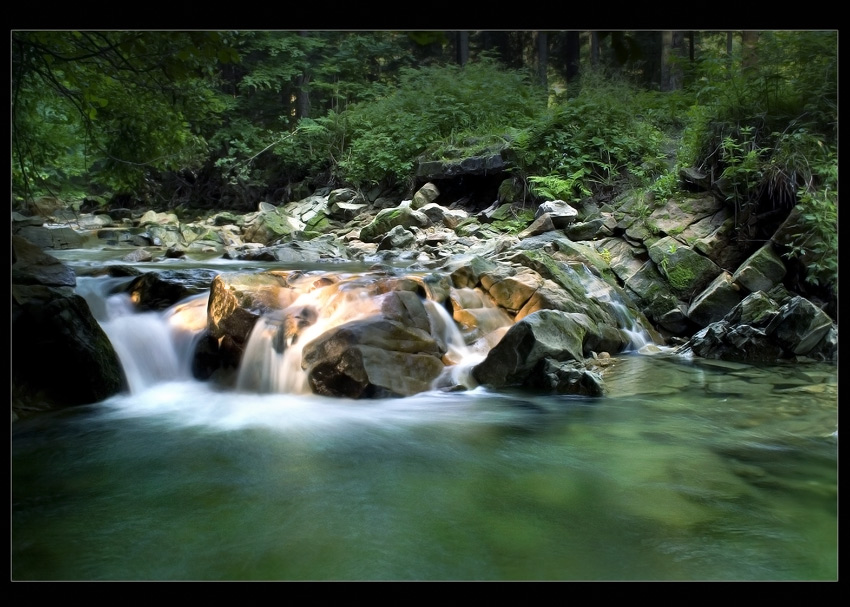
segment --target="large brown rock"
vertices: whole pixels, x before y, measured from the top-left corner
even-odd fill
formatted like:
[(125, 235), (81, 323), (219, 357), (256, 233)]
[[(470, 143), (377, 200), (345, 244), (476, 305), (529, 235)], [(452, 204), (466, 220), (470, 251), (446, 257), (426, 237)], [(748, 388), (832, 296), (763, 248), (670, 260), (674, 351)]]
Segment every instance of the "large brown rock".
[(313, 392), (321, 395), (354, 398), (375, 398), (408, 396), (429, 390), (444, 368), (440, 358), (442, 354), (440, 347), (428, 332), (380, 317), (373, 317), (363, 320), (350, 322), (330, 330), (303, 347), (302, 368), (308, 372), (308, 381)]

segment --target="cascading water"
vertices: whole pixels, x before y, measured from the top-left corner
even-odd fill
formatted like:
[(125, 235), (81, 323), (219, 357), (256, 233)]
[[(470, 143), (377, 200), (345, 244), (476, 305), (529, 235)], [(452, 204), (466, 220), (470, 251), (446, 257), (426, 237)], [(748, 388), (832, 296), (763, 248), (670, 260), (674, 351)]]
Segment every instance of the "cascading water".
[[(374, 276), (342, 275), (338, 281), (317, 281), (315, 274), (293, 281), (293, 287), (305, 289), (292, 304), (281, 310), (264, 315), (256, 323), (247, 342), (237, 378), (237, 389), (246, 392), (307, 394), (311, 393), (306, 372), (301, 366), (303, 347), (327, 331), (348, 322), (378, 314), (388, 293), (374, 294)], [(423, 303), (428, 314), (431, 334), (445, 346), (444, 361), (447, 367), (443, 377), (449, 377), (453, 384), (473, 388), (476, 384), (470, 374), (471, 368), (485, 357), (486, 351), (468, 346), (456, 323), (446, 309), (433, 300), (426, 299)], [(434, 385), (440, 385), (443, 378), (439, 378)]]
[(625, 351), (638, 351), (642, 348), (653, 343), (649, 333), (631, 313), (617, 292), (606, 282), (592, 273), (586, 265), (580, 264), (581, 272), (577, 272), (570, 266), (566, 267), (576, 275), (585, 289), (588, 297), (607, 305), (618, 322), (619, 328), (629, 339), (629, 345)]
[[(387, 292), (376, 292), (377, 276), (373, 274), (309, 272), (290, 278), (290, 285), (298, 294), (293, 302), (258, 319), (245, 346), (236, 380), (236, 389), (241, 392), (311, 394), (307, 373), (301, 366), (303, 348), (326, 332), (345, 323), (379, 314)], [(144, 390), (157, 383), (192, 379), (191, 365), (195, 347), (206, 326), (208, 294), (198, 295), (183, 301), (162, 312), (138, 312), (128, 294), (120, 291), (132, 278), (79, 278), (77, 291), (84, 297), (110, 339), (122, 363), (132, 393)], [(514, 323), (511, 317), (479, 289), (451, 288), (454, 316), (440, 303), (426, 298), (423, 302), (429, 318), (431, 336), (443, 345), (446, 368), (433, 387), (460, 386), (470, 389), (477, 386), (471, 371)], [(564, 266), (584, 287), (588, 297), (605, 304), (630, 342), (628, 351), (638, 350), (653, 342), (647, 332), (633, 316), (614, 289), (582, 265), (578, 271), (571, 266)]]
[(425, 300), (425, 306), (430, 318), (432, 334), (440, 338), (446, 346), (446, 353), (443, 358), (447, 365), (443, 375), (435, 381), (435, 386), (439, 387), (448, 379), (448, 384), (463, 386), (469, 389), (476, 387), (477, 383), (471, 375), (472, 368), (486, 357), (486, 351), (477, 350), (467, 345), (459, 328), (446, 308), (431, 300)]
[(293, 303), (279, 311), (264, 315), (256, 323), (249, 337), (242, 359), (237, 380), (237, 389), (246, 392), (310, 394), (306, 373), (301, 367), (302, 352), (305, 345), (323, 333), (346, 322), (376, 314), (380, 309), (379, 298), (371, 296), (363, 283), (363, 278), (355, 275), (339, 275), (339, 281), (317, 279), (316, 275), (309, 274), (292, 281), (291, 286), (301, 292)]
[(138, 312), (129, 295), (124, 292), (112, 292), (133, 279), (122, 278), (102, 279), (82, 277), (77, 279), (77, 292), (86, 299), (94, 315), (107, 335), (121, 362), (131, 392), (136, 393), (163, 382), (191, 379), (191, 361), (197, 340), (206, 325), (206, 308), (209, 294), (193, 296), (161, 312)]

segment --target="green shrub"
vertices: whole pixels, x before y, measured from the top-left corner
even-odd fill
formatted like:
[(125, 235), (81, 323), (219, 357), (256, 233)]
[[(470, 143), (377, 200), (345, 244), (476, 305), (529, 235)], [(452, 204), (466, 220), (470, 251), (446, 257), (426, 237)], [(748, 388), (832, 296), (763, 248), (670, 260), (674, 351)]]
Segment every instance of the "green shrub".
[(806, 281), (814, 285), (820, 285), (830, 289), (837, 294), (838, 286), (838, 223), (837, 212), (838, 190), (838, 172), (837, 151), (824, 147), (820, 155), (810, 157), (812, 173), (810, 184), (801, 194), (797, 209), (800, 213), (800, 231), (792, 236), (790, 251), (785, 255), (790, 258), (806, 258)]
[(637, 95), (635, 89), (624, 81), (597, 79), (588, 76), (579, 94), (552, 108), (518, 135), (513, 145), (521, 168), (529, 177), (532, 191), (546, 196), (560, 191), (559, 199), (575, 200), (588, 195), (598, 188), (615, 183), (646, 161), (657, 159), (663, 137), (662, 131), (649, 120), (642, 116), (640, 103), (649, 103), (655, 98)]
[(337, 170), (341, 178), (350, 183), (376, 183), (387, 180), (396, 183), (404, 183), (412, 178), (414, 158), (438, 142), (454, 142), (476, 136), (485, 136), (506, 126), (523, 127), (545, 108), (545, 93), (537, 87), (531, 86), (523, 72), (504, 70), (488, 59), (463, 66), (449, 65), (402, 70), (399, 86), (388, 95), (367, 104), (353, 104), (343, 113), (348, 135), (344, 157), (338, 158)]
[(766, 31), (761, 33), (757, 50), (758, 62), (752, 68), (734, 70), (716, 57), (698, 62), (691, 92), (696, 101), (689, 111), (679, 155), (680, 166), (694, 166), (715, 177), (723, 177), (725, 190), (736, 211), (750, 211), (760, 214), (779, 208), (799, 207), (802, 228), (794, 237), (788, 257), (806, 258), (808, 282), (837, 290), (837, 31)]
[(583, 197), (591, 195), (591, 191), (586, 187), (584, 179), (589, 171), (583, 167), (565, 179), (557, 175), (537, 176), (532, 176), (528, 178), (530, 190), (537, 198), (551, 200), (578, 201)]

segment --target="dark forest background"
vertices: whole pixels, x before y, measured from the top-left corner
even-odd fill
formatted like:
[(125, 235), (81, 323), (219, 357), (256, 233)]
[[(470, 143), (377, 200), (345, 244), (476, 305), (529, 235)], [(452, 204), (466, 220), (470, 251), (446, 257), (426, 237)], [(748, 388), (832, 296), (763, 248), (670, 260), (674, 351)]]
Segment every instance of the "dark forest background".
[(105, 207), (255, 210), (259, 201), (282, 204), (330, 186), (411, 194), (417, 162), (423, 158), (443, 160), (509, 148), (528, 201), (552, 198), (577, 201), (613, 184), (650, 192), (662, 202), (679, 191), (682, 168), (696, 168), (723, 184), (722, 192), (738, 211), (799, 207), (807, 226), (794, 243), (794, 253), (813, 259), (809, 279), (837, 288), (837, 31), (90, 31), (16, 30), (11, 32), (11, 132), (13, 209), (25, 210), (31, 201), (50, 196), (78, 210)]

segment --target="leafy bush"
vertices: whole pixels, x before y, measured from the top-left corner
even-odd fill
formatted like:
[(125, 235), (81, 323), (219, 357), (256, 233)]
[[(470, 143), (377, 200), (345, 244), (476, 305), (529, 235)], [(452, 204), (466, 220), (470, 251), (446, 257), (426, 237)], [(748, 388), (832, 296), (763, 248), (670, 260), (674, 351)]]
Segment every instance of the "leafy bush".
[[(36, 197), (49, 193), (63, 197), (68, 188), (87, 173), (87, 147), (80, 143), (85, 141), (85, 128), (74, 120), (73, 109), (64, 104), (52, 91), (31, 90), (19, 96), (16, 109), (18, 121), (13, 130), (13, 147), (15, 155), (12, 164), (12, 180), (13, 192), (22, 199), (27, 196)], [(82, 199), (84, 190), (76, 194)]]
[(150, 175), (199, 163), (206, 153), (200, 125), (214, 123), (216, 114), (222, 109), (217, 94), (209, 87), (214, 66), (238, 59), (229, 46), (229, 34), (217, 32), (148, 32), (30, 31), (18, 30), (13, 33), (13, 100), (12, 109), (13, 147), (18, 171), (13, 174), (13, 188), (26, 197), (80, 180), (104, 188), (137, 194), (144, 190)]
[(537, 87), (531, 86), (522, 72), (504, 70), (488, 59), (463, 66), (449, 65), (402, 70), (399, 85), (392, 93), (371, 103), (351, 105), (343, 114), (348, 134), (344, 157), (338, 159), (338, 170), (341, 177), (349, 183), (407, 182), (412, 176), (414, 159), (435, 142), (460, 140), (475, 135), (486, 135), (510, 125), (521, 128), (529, 123), (545, 106), (545, 93)]
[(582, 166), (573, 174), (565, 178), (556, 175), (538, 176), (530, 176), (528, 179), (531, 192), (538, 198), (550, 200), (576, 201), (592, 194), (585, 184), (584, 179), (590, 171)]
[(611, 80), (595, 80), (592, 86), (585, 81), (578, 96), (567, 100), (554, 107), (518, 136), (514, 144), (520, 165), (529, 177), (533, 192), (545, 195), (559, 190), (563, 200), (577, 200), (592, 193), (593, 188), (610, 184), (625, 174), (627, 170), (639, 165), (648, 159), (658, 158), (663, 135), (660, 129), (642, 117), (636, 100), (648, 101), (649, 97), (638, 97), (633, 87), (623, 81)]
[(691, 92), (696, 102), (691, 109), (683, 140), (682, 159), (689, 164), (719, 175), (731, 164), (740, 165), (743, 159), (741, 153), (753, 151), (764, 161), (768, 159), (764, 151), (773, 149), (784, 134), (802, 130), (819, 134), (828, 145), (837, 144), (837, 40), (835, 32), (763, 32), (759, 43), (759, 64), (751, 70), (724, 71), (721, 63), (713, 58), (697, 64), (706, 74), (697, 80)]
[(837, 294), (838, 286), (838, 220), (837, 215), (838, 185), (838, 167), (836, 151), (823, 146), (822, 154), (809, 156), (812, 172), (810, 182), (801, 194), (797, 209), (800, 213), (802, 229), (793, 236), (787, 257), (806, 259), (806, 279), (810, 284), (825, 286)]
[(806, 257), (808, 269), (807, 280), (814, 284), (837, 289), (837, 32), (772, 32), (761, 32), (758, 48), (758, 64), (747, 70), (729, 71), (716, 59), (702, 62), (697, 69), (705, 71), (692, 90), (696, 102), (689, 112), (689, 120), (683, 134), (680, 162), (725, 179), (724, 190), (737, 211), (765, 212), (782, 207), (800, 206), (803, 229), (796, 236), (789, 257)]

